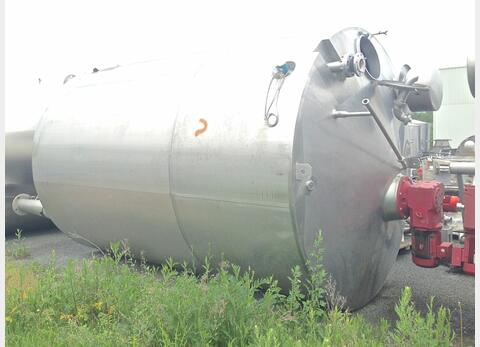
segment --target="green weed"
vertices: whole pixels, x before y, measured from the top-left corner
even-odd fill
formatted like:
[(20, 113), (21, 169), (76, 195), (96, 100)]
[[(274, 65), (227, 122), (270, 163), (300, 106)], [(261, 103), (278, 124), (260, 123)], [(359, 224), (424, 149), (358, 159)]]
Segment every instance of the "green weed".
[(72, 261), (64, 268), (57, 268), (54, 261), (45, 267), (11, 262), (7, 263), (6, 324), (6, 341), (8, 346), (267, 346), (448, 346), (454, 337), (449, 324), (449, 312), (441, 308), (435, 313), (431, 302), (429, 314), (423, 318), (413, 307), (410, 288), (405, 289), (397, 306), (398, 322), (391, 328), (385, 320), (378, 327), (365, 322), (361, 316), (343, 312), (335, 305), (330, 305), (331, 310), (326, 310), (327, 296), (323, 287), (326, 275), (321, 265), (322, 255), (319, 240), (312, 262), (308, 264), (308, 280), (303, 282), (300, 267), (293, 267), (290, 278), (291, 288), (288, 295), (283, 295), (274, 277), (258, 279), (250, 269), (245, 270), (224, 260), (216, 270), (206, 258), (203, 273), (199, 276), (186, 264), (181, 265), (169, 260), (160, 269), (143, 263), (138, 266), (129, 255), (128, 247), (121, 244), (112, 244), (111, 256), (80, 261)]
[(25, 244), (25, 239), (22, 235), (22, 231), (21, 229), (17, 229), (15, 233), (16, 238), (15, 239), (11, 241), (6, 250), (6, 255), (14, 258), (15, 259), (23, 259), (29, 256), (30, 254), (29, 250)]

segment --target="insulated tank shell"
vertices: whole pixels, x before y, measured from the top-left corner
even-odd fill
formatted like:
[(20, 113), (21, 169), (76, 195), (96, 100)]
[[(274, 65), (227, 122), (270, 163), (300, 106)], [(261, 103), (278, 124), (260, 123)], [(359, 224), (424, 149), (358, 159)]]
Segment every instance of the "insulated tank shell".
[[(179, 262), (190, 261), (200, 264), (209, 255), (216, 264), (224, 258), (246, 268), (251, 266), (259, 276), (274, 275), (283, 287), (287, 287), (291, 268), (299, 264), (303, 270), (319, 231), (323, 234), (324, 264), (352, 309), (363, 306), (379, 292), (395, 260), (401, 238), (402, 224), (397, 221), (384, 222), (381, 207), (386, 189), (401, 168), (387, 142), (371, 117), (333, 119), (331, 110), (364, 111), (360, 100), (368, 98), (398, 147), (400, 122), (392, 115), (394, 93), (391, 89), (375, 86), (367, 75), (344, 79), (331, 72), (326, 65), (336, 53), (339, 57), (355, 50), (360, 36), (366, 33), (363, 29), (349, 28), (336, 34), (330, 39), (299, 49), (285, 44), (267, 48), (265, 43), (251, 45), (249, 54), (238, 55), (238, 48), (208, 57), (180, 57), (130, 65), (71, 79), (65, 86), (63, 96), (46, 111), (35, 132), (33, 159), (33, 178), (46, 213), (62, 231), (103, 248), (113, 241), (126, 239), (134, 254), (143, 254), (150, 262), (161, 262), (170, 257)], [(269, 128), (264, 121), (265, 98), (273, 67), (292, 60), (297, 67), (285, 80), (278, 99), (279, 124)], [(395, 77), (389, 57), (375, 38), (371, 37), (381, 68), (378, 78), (391, 80)]]

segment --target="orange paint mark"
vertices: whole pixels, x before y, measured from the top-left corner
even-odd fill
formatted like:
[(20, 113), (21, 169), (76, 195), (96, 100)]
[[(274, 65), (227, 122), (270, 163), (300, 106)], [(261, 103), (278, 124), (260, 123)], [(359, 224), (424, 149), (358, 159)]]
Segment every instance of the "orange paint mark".
[(195, 131), (195, 137), (199, 137), (198, 136), (206, 131), (208, 127), (208, 123), (205, 119), (201, 118), (200, 117), (199, 122), (203, 124), (203, 128), (199, 129)]

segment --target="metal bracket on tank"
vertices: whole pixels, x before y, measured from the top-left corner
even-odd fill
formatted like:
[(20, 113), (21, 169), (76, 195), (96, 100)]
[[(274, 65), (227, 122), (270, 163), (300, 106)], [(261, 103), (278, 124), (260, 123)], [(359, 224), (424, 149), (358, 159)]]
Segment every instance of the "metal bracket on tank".
[(315, 183), (313, 179), (312, 181), (312, 167), (310, 164), (306, 163), (296, 163), (295, 170), (295, 177), (297, 181), (304, 181), (307, 191), (312, 191), (315, 187)]
[(309, 180), (312, 176), (312, 167), (310, 164), (306, 163), (296, 163), (296, 168), (295, 166), (296, 171), (295, 174), (296, 180)]
[(333, 110), (331, 116), (336, 119), (339, 118), (360, 117), (371, 116), (374, 118), (375, 122), (380, 129), (385, 138), (395, 154), (398, 160), (401, 164), (403, 169), (407, 169), (407, 165), (404, 157), (403, 157), (391, 138), (383, 124), (378, 116), (371, 106), (369, 99), (366, 98), (362, 100), (362, 104), (369, 112), (353, 112), (341, 111)]

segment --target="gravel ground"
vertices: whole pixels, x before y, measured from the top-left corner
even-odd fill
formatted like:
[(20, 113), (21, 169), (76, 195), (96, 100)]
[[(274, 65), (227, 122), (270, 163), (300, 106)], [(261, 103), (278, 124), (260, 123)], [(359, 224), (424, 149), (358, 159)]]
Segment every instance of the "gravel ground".
[[(22, 235), (25, 239), (24, 241), (30, 255), (23, 261), (32, 261), (32, 260), (44, 265), (48, 264), (54, 251), (57, 264), (62, 265), (66, 265), (69, 259), (82, 259), (91, 257), (96, 251), (95, 249), (84, 245), (74, 241), (65, 234), (60, 232), (56, 228), (47, 230), (23, 232)], [(15, 235), (10, 235), (6, 237), (6, 248), (8, 248), (10, 243), (15, 239)]]
[[(413, 300), (417, 308), (423, 312), (427, 310), (426, 303), (428, 303), (431, 296), (435, 296), (435, 303), (449, 308), (452, 313), (452, 324), (458, 337), (460, 332), (459, 301), (461, 305), (463, 314), (463, 332), (465, 345), (473, 345), (475, 329), (474, 295), (475, 291), (474, 277), (449, 271), (447, 267), (441, 266), (434, 269), (419, 268), (412, 263), (409, 251), (400, 251), (395, 264), (387, 279), (383, 288), (376, 297), (367, 305), (355, 313), (363, 315), (369, 321), (376, 322), (382, 317), (393, 323), (396, 318), (394, 308), (404, 287), (408, 286), (412, 288)], [(64, 234), (54, 229), (25, 233), (25, 242), (30, 254), (27, 260), (34, 260), (42, 264), (47, 264), (54, 249), (58, 264), (66, 264), (69, 259), (81, 259), (90, 257), (97, 252), (93, 248), (77, 243)], [(15, 237), (7, 236), (6, 248)]]

